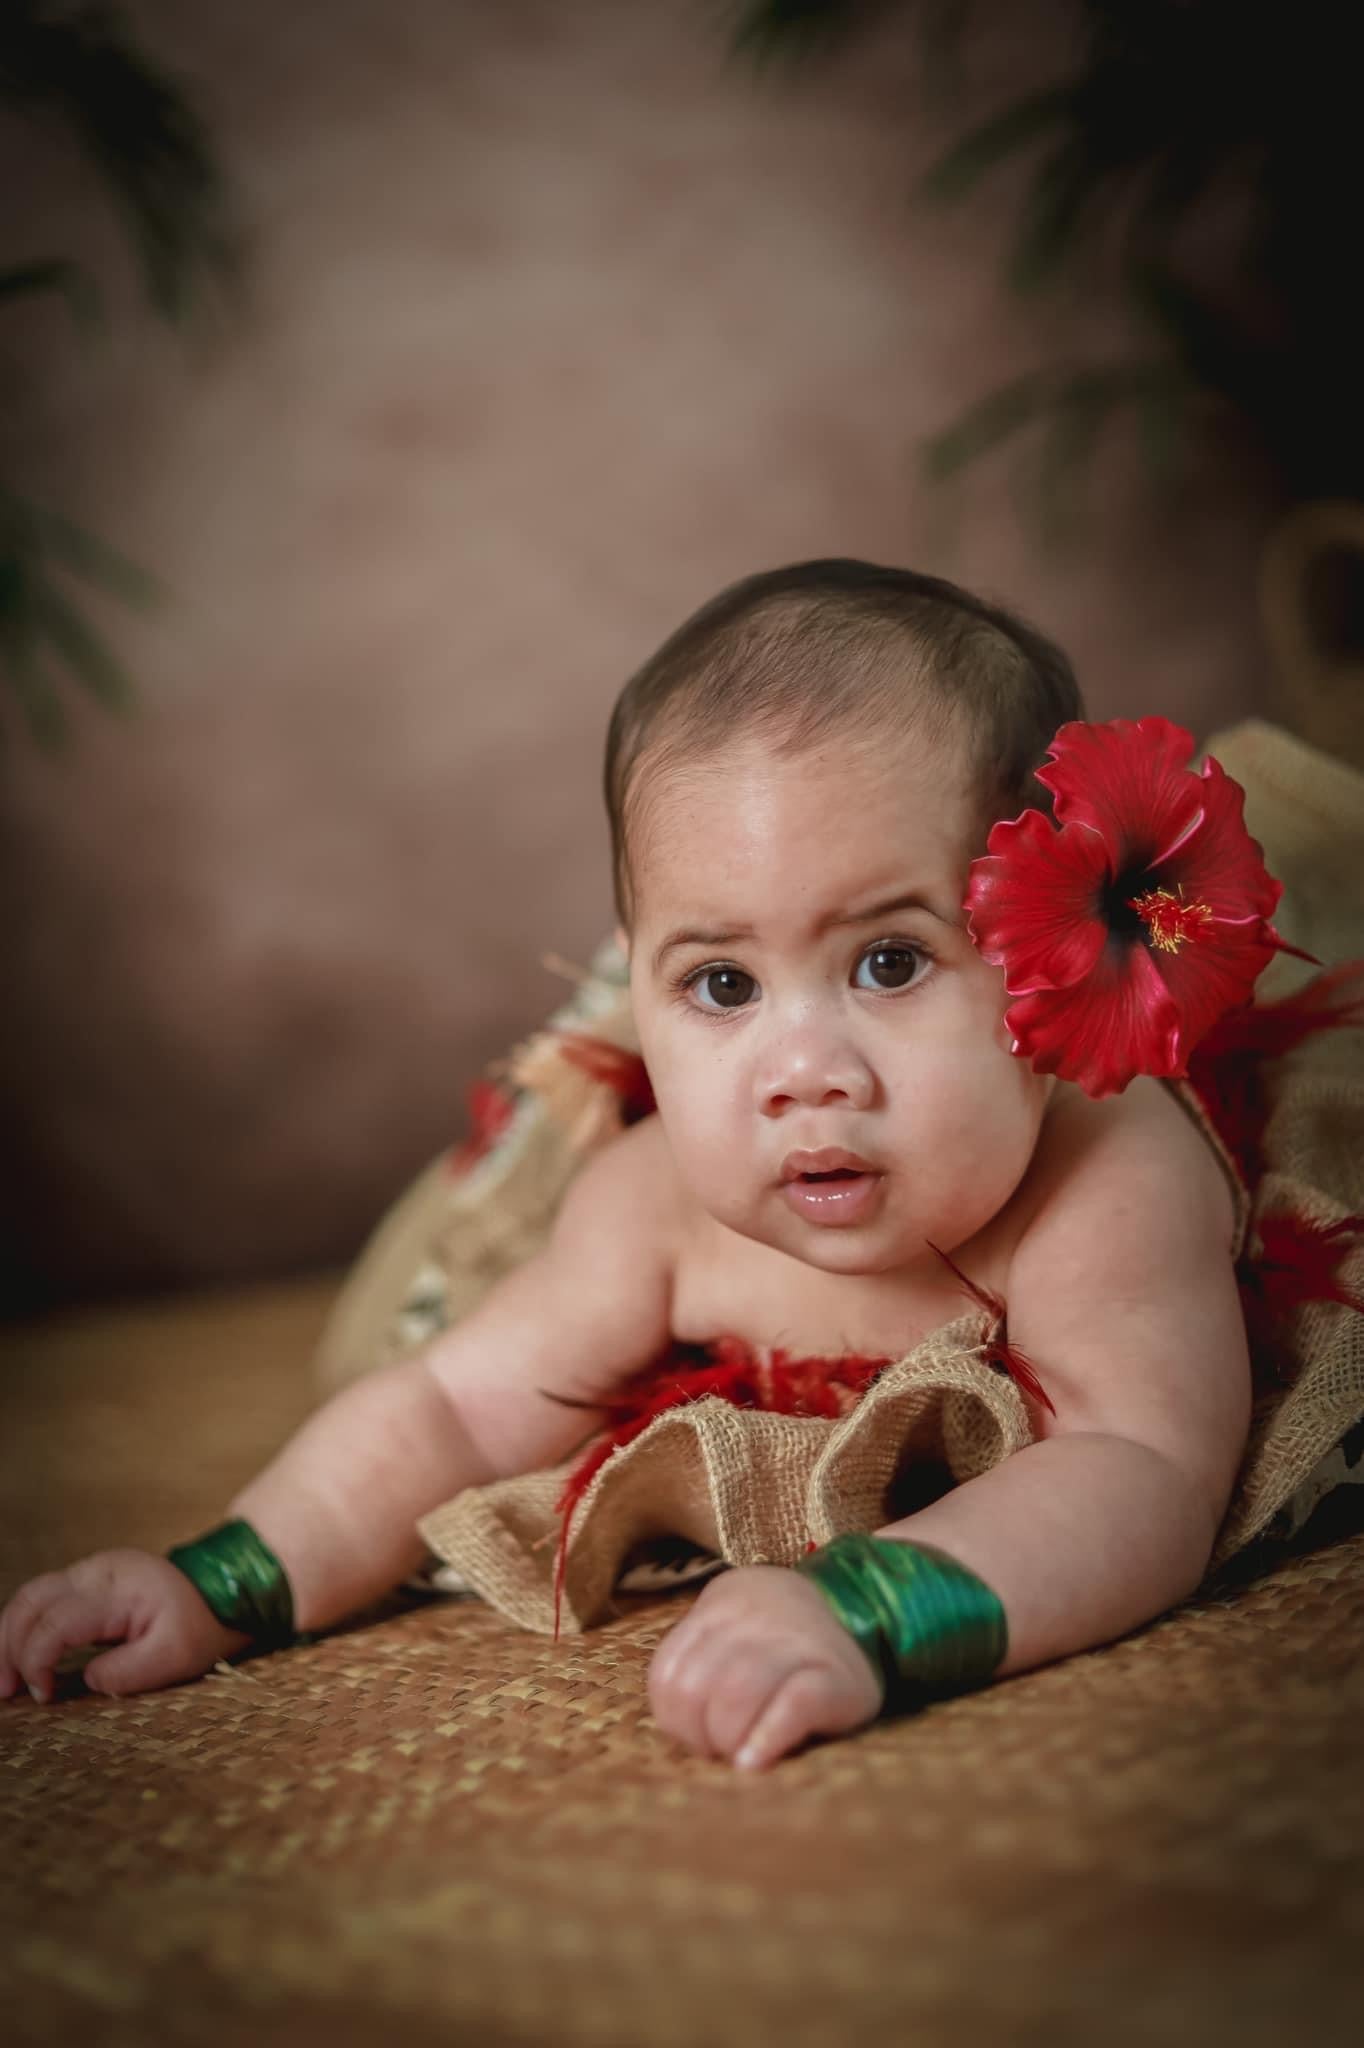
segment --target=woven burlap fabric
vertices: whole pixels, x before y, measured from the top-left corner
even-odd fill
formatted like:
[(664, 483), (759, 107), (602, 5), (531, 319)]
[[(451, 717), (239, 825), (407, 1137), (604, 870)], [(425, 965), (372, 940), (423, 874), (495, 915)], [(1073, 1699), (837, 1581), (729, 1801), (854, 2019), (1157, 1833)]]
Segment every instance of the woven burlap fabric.
[[(899, 1475), (910, 1465), (933, 1464), (957, 1482), (977, 1475), (1032, 1440), (1030, 1421), (1014, 1385), (986, 1361), (990, 1320), (976, 1313), (940, 1330), (883, 1374), (848, 1415), (837, 1421), (745, 1410), (713, 1397), (668, 1411), (608, 1460), (593, 1479), (573, 1518), (560, 1622), (566, 1632), (591, 1626), (605, 1615), (623, 1565), (635, 1546), (657, 1535), (683, 1536), (734, 1564), (793, 1564), (811, 1545), (885, 1521)], [(420, 1530), (435, 1555), (454, 1567), (471, 1588), (521, 1626), (546, 1632), (555, 1628), (555, 1503), (572, 1461), (557, 1471), (514, 1478), (462, 1493), (421, 1521)]]
[[(675, 1748), (649, 1718), (649, 1659), (690, 1598), (626, 1603), (599, 1628), (556, 1644), (469, 1600), (402, 1609), (170, 1691), (122, 1701), (86, 1697), (73, 1679), (57, 1706), (0, 1705), (0, 2015), (15, 2048), (361, 2048), (398, 2038), (409, 2048), (840, 2048), (862, 2040), (942, 2048), (1353, 2048), (1359, 2033), (1359, 1956), (1364, 1927), (1364, 1538), (1289, 1565), (1265, 1582), (1196, 1603), (1120, 1644), (809, 1751), (756, 1780)], [(101, 1542), (163, 1546), (209, 1525), (308, 1407), (307, 1359), (328, 1297), (318, 1288), (162, 1303), (7, 1333), (1, 1449), (0, 1592)]]

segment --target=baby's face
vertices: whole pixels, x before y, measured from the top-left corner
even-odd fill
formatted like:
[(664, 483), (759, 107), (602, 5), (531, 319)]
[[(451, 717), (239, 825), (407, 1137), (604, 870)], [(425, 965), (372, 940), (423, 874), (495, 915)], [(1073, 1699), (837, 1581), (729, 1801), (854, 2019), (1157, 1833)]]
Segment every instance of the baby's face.
[(646, 784), (632, 851), (631, 991), (642, 1047), (676, 1166), (694, 1197), (723, 1225), (832, 1273), (896, 1272), (968, 1243), (1010, 1200), (1033, 1157), (1048, 1085), (1009, 1051), (1002, 975), (975, 952), (961, 910), (975, 814), (966, 768), (955, 752), (836, 741), (798, 758), (777, 758), (753, 740), (712, 759), (654, 772)]

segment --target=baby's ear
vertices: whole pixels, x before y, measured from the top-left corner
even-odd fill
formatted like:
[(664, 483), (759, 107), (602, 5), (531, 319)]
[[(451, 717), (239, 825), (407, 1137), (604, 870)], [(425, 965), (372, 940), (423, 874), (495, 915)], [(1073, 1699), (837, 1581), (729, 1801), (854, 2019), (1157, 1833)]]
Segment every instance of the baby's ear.
[(629, 935), (623, 926), (618, 924), (615, 929), (614, 934), (615, 943), (628, 962), (630, 955), (630, 942)]

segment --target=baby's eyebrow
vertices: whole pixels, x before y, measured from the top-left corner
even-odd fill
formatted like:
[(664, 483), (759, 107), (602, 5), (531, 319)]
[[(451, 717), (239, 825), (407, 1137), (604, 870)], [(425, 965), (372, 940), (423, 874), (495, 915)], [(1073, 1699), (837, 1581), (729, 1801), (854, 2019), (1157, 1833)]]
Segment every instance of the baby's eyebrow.
[(856, 910), (833, 912), (820, 920), (816, 929), (821, 933), (829, 929), (878, 920), (904, 910), (920, 911), (949, 926), (954, 926), (957, 920), (947, 916), (922, 896), (912, 891), (903, 893)]
[[(890, 898), (856, 909), (830, 912), (820, 919), (815, 928), (818, 936), (831, 929), (873, 922), (905, 910), (920, 911), (952, 929), (958, 923), (915, 892), (903, 892)], [(754, 937), (754, 929), (750, 924), (722, 928), (682, 927), (667, 934), (654, 953), (652, 965), (656, 972), (668, 953), (676, 948), (691, 945), (715, 949)]]

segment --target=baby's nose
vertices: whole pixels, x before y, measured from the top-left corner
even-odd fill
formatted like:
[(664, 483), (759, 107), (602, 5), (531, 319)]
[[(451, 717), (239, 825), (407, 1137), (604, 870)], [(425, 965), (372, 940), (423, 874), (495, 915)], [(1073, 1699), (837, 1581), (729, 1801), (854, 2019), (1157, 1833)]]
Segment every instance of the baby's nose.
[(797, 1107), (815, 1108), (845, 1106), (864, 1111), (873, 1105), (876, 1091), (875, 1075), (855, 1047), (845, 1041), (807, 1031), (790, 1036), (772, 1048), (759, 1074), (759, 1100), (763, 1114), (778, 1117)]

